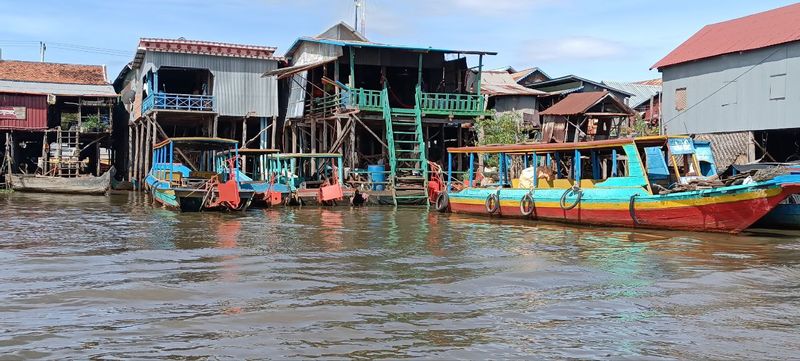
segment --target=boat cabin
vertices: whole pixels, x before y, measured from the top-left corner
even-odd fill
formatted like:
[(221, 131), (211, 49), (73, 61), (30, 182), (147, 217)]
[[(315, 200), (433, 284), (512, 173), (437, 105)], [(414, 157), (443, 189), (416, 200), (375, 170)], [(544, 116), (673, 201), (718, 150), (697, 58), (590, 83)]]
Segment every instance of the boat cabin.
[[(450, 148), (447, 178), (447, 190), (454, 187), (479, 188), (554, 189), (609, 187), (642, 187), (654, 194), (698, 179), (706, 179), (705, 175), (697, 172), (701, 167), (691, 138), (654, 136), (631, 139), (619, 139), (574, 143), (527, 144), (474, 147)], [(453, 156), (459, 154), (469, 155), (469, 170), (459, 173), (453, 171)]]
[[(234, 158), (238, 156), (238, 142), (234, 140), (218, 138), (185, 137), (183, 138), (170, 138), (153, 146), (153, 166), (150, 172), (153, 180), (148, 177), (148, 183), (166, 183), (172, 186), (183, 187), (193, 187), (200, 186), (215, 179), (221, 182), (228, 181), (229, 173), (220, 171), (229, 167), (224, 163), (227, 159), (216, 157), (214, 153), (221, 153), (230, 152)], [(237, 179), (240, 173), (236, 172)]]

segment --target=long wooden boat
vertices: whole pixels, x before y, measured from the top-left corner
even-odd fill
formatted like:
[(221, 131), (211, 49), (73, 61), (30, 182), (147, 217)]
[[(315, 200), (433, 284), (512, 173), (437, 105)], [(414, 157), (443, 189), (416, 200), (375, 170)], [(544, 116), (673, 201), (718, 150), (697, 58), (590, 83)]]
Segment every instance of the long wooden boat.
[(113, 167), (100, 176), (83, 176), (67, 178), (63, 177), (36, 175), (10, 174), (11, 186), (13, 190), (21, 192), (63, 193), (70, 194), (99, 195), (104, 195), (109, 191), (115, 171)]
[[(238, 142), (234, 140), (218, 138), (188, 137), (190, 138), (170, 138), (154, 146), (152, 167), (147, 176), (145, 181), (155, 201), (167, 207), (184, 211), (221, 210), (245, 210), (249, 205), (254, 193), (251, 189), (241, 189), (237, 178), (239, 171), (231, 170), (219, 174), (220, 166), (213, 153), (229, 151), (236, 155)], [(226, 162), (232, 167), (236, 167), (236, 157)], [(176, 154), (181, 156), (183, 162), (175, 162)]]
[(343, 156), (338, 153), (281, 153), (268, 155), (272, 191), (281, 195), (280, 201), (286, 205), (321, 205), (328, 206), (349, 204), (353, 201), (345, 202), (345, 190), (342, 184), (343, 174)]
[[(766, 181), (734, 186), (708, 186), (696, 170), (700, 169), (691, 138), (658, 136), (564, 144), (522, 144), (518, 145), (450, 148), (447, 191), (437, 199), (436, 208), (441, 211), (511, 217), (520, 217), (592, 225), (737, 233), (749, 227), (793, 193), (800, 191), (800, 174), (785, 175)], [(482, 173), (475, 171), (476, 155), (498, 160), (498, 179), (483, 187), (476, 184)], [(469, 155), (470, 162), (463, 189), (453, 186), (452, 158), (454, 154)], [(515, 157), (520, 159), (531, 178), (529, 184), (514, 186), (517, 180), (511, 178), (508, 168)]]

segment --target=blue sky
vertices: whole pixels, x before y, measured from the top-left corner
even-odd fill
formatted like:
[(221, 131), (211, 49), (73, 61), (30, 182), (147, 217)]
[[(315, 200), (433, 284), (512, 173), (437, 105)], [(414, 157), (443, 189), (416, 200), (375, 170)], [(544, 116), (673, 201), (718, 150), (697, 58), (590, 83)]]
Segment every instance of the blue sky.
[[(366, 34), (369, 40), (386, 43), (459, 49), (498, 51), (499, 55), (486, 59), (488, 67), (513, 66), (519, 68), (538, 66), (552, 76), (574, 74), (597, 80), (631, 81), (659, 77), (658, 73), (647, 69), (704, 25), (794, 3), (777, 0), (674, 0), (663, 2), (624, 0), (603, 1), (589, 0), (367, 0), (367, 19)], [(3, 0), (3, 10), (0, 14), (0, 45), (3, 59), (38, 60), (38, 41), (49, 43), (46, 61), (107, 65), (112, 80), (127, 61), (131, 60), (139, 37), (164, 37), (276, 46), (281, 56), (297, 36), (317, 34), (339, 21), (353, 22), (353, 0), (140, 0), (136, 1), (96, 0)], [(92, 52), (62, 44), (108, 49), (113, 51)]]

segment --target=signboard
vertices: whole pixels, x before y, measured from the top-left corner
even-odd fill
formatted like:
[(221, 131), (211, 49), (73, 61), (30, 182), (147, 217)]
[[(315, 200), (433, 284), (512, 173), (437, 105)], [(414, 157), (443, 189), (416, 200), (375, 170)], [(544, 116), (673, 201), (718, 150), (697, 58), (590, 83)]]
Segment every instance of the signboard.
[(675, 155), (695, 154), (694, 142), (691, 138), (668, 138), (668, 144), (670, 152)]
[(0, 106), (0, 120), (26, 120), (26, 107), (20, 107)]

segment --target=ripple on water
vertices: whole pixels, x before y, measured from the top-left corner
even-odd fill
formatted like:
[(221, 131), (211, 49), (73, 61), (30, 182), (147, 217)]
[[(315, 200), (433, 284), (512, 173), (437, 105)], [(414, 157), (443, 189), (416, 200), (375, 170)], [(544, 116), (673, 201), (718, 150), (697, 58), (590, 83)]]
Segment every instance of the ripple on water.
[(796, 339), (800, 315), (797, 280), (800, 275), (800, 243), (794, 234), (771, 238), (762, 234), (737, 236), (569, 227), (560, 225), (437, 214), (414, 208), (251, 210), (244, 214), (180, 214), (153, 207), (138, 194), (121, 194), (104, 197), (11, 194), (0, 196), (0, 263), (0, 353), (17, 358), (323, 358), (529, 358), (544, 359), (587, 358), (673, 359), (700, 358), (790, 358), (800, 353)]

